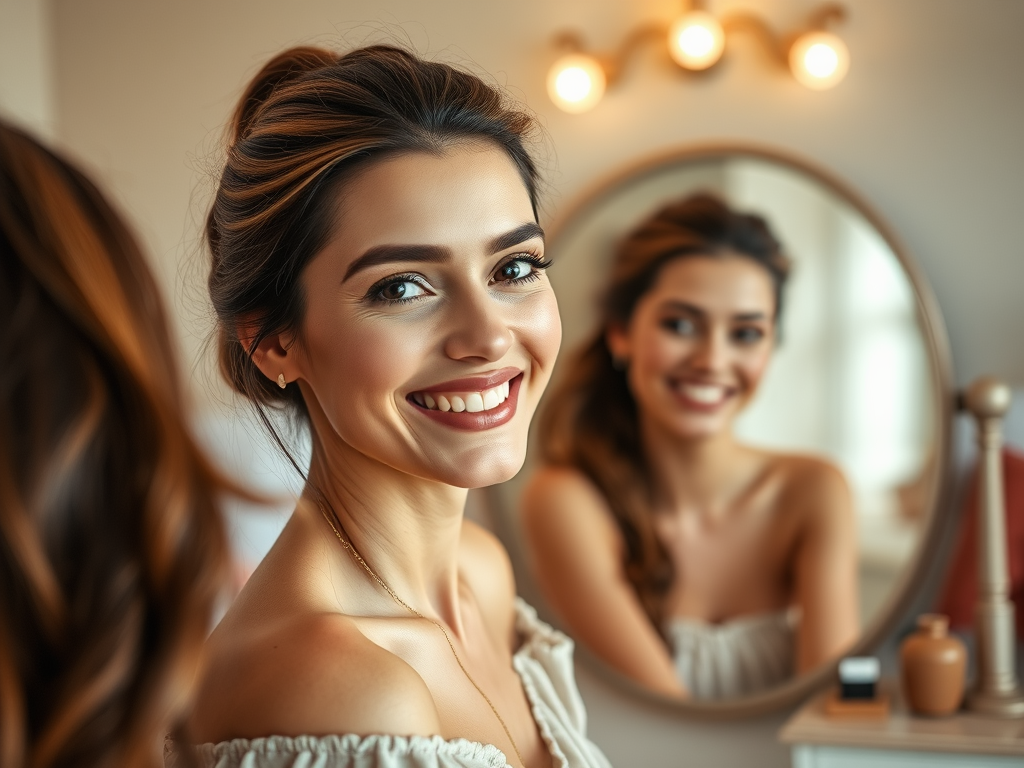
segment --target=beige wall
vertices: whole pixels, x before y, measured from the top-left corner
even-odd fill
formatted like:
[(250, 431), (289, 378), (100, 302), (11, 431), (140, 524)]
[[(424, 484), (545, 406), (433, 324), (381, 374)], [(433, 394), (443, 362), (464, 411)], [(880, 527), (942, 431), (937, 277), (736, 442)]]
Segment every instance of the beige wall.
[[(544, 73), (552, 58), (551, 37), (562, 28), (577, 28), (599, 48), (614, 47), (633, 24), (670, 17), (677, 0), (519, 0), (499, 3), (476, 0), (312, 0), (276, 3), (265, 0), (52, 0), (52, 24), (59, 140), (99, 175), (135, 220), (181, 318), (187, 347), (194, 354), (204, 331), (195, 321), (204, 311), (196, 223), (202, 216), (222, 127), (242, 84), (268, 55), (299, 40), (344, 47), (396, 31), (418, 49), (491, 72), (538, 112), (550, 138), (548, 216), (595, 180), (638, 158), (689, 143), (727, 139), (776, 146), (802, 155), (843, 177), (881, 210), (908, 245), (933, 284), (950, 330), (958, 380), (993, 371), (1024, 383), (1024, 245), (1021, 226), (1024, 191), (1024, 2), (1006, 0), (847, 0), (851, 18), (841, 28), (854, 60), (847, 80), (832, 92), (814, 93), (797, 85), (752, 38), (737, 37), (721, 67), (703, 77), (667, 69), (653, 50), (631, 61), (622, 82), (593, 113), (565, 116), (551, 106), (543, 92)], [(785, 765), (786, 752), (773, 744), (779, 717), (734, 724), (702, 725), (629, 701), (584, 671), (583, 688), (590, 702), (593, 734), (619, 765)], [(790, 26), (814, 5), (810, 0), (748, 0), (777, 26)], [(739, 3), (711, 0), (711, 7), (722, 9)]]
[(54, 95), (53, 91), (50, 5), (44, 0), (0, 0), (0, 116), (30, 129), (41, 135), (52, 138), (55, 126)]
[[(654, 50), (632, 61), (621, 83), (594, 112), (577, 117), (552, 108), (543, 91), (544, 73), (553, 56), (549, 42), (556, 31), (573, 26), (603, 49), (618, 44), (624, 30), (644, 20), (669, 18), (677, 0), (520, 0), (513, 2), (394, 0), (218, 1), (54, 0), (57, 105), (61, 139), (98, 170), (139, 222), (169, 287), (180, 292), (181, 257), (196, 250), (194, 221), (201, 216), (208, 185), (204, 183), (227, 115), (242, 84), (267, 55), (298, 40), (357, 45), (383, 27), (408, 38), (419, 50), (473, 63), (506, 84), (540, 114), (551, 140), (548, 210), (552, 213), (596, 178), (636, 158), (690, 142), (727, 138), (777, 146), (799, 153), (844, 177), (887, 216), (931, 278), (948, 323), (961, 383), (982, 372), (998, 372), (1024, 383), (1024, 346), (1018, 341), (1024, 325), (1024, 254), (1019, 219), (1024, 200), (1024, 49), (1017, 40), (1024, 25), (1024, 3), (1007, 0), (853, 0), (843, 32), (854, 59), (848, 79), (832, 92), (814, 93), (796, 84), (751, 37), (738, 37), (720, 69), (701, 78), (660, 66)], [(809, 0), (763, 0), (754, 4), (778, 27), (791, 26), (814, 4)], [(719, 0), (718, 9), (738, 4)]]

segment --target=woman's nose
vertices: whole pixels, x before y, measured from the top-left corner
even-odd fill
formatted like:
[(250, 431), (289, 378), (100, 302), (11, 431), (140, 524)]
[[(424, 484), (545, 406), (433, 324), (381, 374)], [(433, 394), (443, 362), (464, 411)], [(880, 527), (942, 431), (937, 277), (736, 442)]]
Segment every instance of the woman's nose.
[(729, 354), (728, 341), (722, 333), (711, 331), (701, 337), (691, 357), (690, 364), (700, 370), (719, 371), (726, 367)]
[(501, 304), (484, 292), (478, 293), (471, 295), (462, 295), (452, 306), (450, 325), (445, 342), (445, 352), (450, 358), (460, 360), (478, 360), (492, 362), (501, 359), (511, 347), (513, 337), (508, 320)]

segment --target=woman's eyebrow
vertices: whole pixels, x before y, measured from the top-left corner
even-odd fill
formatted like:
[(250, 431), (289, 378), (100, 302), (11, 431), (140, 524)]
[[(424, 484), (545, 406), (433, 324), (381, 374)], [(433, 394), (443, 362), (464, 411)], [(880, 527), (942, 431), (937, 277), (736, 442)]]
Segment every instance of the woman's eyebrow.
[(702, 309), (686, 302), (675, 300), (669, 300), (664, 302), (661, 308), (663, 311), (666, 310), (686, 313), (700, 317), (704, 317), (707, 313)]
[[(435, 245), (384, 245), (371, 247), (348, 267), (342, 282), (346, 281), (354, 275), (367, 268), (383, 264), (416, 262), (425, 263), (441, 263), (451, 258), (451, 250), (445, 246)], [(540, 237), (543, 241), (544, 231), (538, 224), (531, 222), (517, 227), (494, 238), (489, 244), (489, 252), (494, 253), (501, 251), (533, 238)]]
[(369, 249), (348, 267), (342, 282), (346, 281), (359, 272), (371, 267), (389, 263), (408, 262), (441, 263), (451, 258), (451, 251), (447, 247), (435, 245), (379, 245)]
[(519, 244), (525, 241), (539, 237), (543, 242), (544, 236), (544, 231), (537, 223), (531, 222), (522, 225), (493, 239), (490, 244), (490, 253), (496, 253)]

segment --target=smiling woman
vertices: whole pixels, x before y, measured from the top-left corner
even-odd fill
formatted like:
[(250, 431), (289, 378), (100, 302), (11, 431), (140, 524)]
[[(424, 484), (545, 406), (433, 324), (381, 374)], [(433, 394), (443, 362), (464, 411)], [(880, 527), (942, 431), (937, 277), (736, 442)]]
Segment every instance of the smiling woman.
[(678, 698), (721, 699), (758, 693), (821, 665), (848, 649), (858, 636), (856, 558), (852, 503), (844, 476), (822, 458), (753, 447), (734, 437), (733, 422), (753, 399), (775, 348), (788, 262), (763, 218), (734, 211), (711, 194), (697, 194), (657, 211), (624, 239), (616, 254), (597, 332), (574, 360), (546, 412), (540, 438), (548, 465), (534, 476), (524, 495), (524, 519), (540, 587), (567, 627), (604, 661), (650, 690)]
[(517, 600), (507, 555), (492, 536), (462, 518), (467, 489), (502, 482), (516, 474), (524, 461), (529, 425), (561, 343), (557, 305), (545, 275), (544, 234), (536, 222), (536, 170), (524, 146), (533, 123), (475, 76), (379, 45), (339, 56), (317, 49), (289, 50), (265, 66), (241, 101), (221, 183), (207, 225), (213, 261), (209, 287), (219, 319), (222, 368), (233, 386), (255, 404), (272, 430), (266, 407), (288, 408), (312, 433), (312, 457), (305, 490), (293, 517), (212, 636), (190, 734), (201, 763), (218, 766), (369, 763), (382, 766), (606, 766), (606, 761), (584, 734), (585, 715), (572, 678), (571, 644)]

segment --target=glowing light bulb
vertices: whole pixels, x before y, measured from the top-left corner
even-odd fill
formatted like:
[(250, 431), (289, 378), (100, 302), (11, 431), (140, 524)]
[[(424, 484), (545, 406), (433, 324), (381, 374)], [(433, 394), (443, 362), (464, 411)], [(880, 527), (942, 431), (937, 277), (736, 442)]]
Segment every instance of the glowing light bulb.
[(592, 57), (584, 54), (569, 54), (556, 61), (549, 72), (547, 85), (549, 96), (558, 107), (567, 112), (578, 113), (584, 112), (594, 107), (603, 96), (606, 86), (606, 75), (599, 62)]
[(821, 90), (833, 87), (845, 77), (849, 67), (849, 53), (847, 47), (839, 37), (831, 33), (820, 31), (806, 33), (798, 38), (790, 49), (789, 60), (791, 71), (798, 81), (809, 88)]
[(692, 70), (700, 70), (707, 69), (718, 61), (724, 49), (725, 36), (722, 26), (714, 16), (704, 11), (691, 11), (678, 19), (671, 27), (669, 33), (669, 53), (679, 65)]

